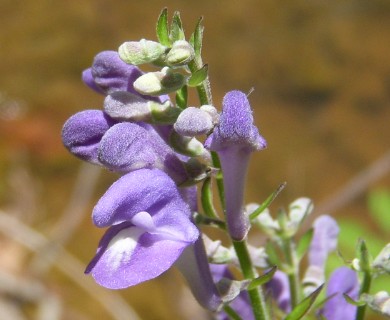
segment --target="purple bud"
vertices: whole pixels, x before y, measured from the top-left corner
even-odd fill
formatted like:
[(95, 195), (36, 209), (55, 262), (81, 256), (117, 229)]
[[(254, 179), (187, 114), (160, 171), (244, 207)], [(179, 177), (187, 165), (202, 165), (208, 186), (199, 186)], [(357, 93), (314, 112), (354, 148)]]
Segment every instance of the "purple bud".
[(136, 92), (133, 85), (134, 83), (143, 73), (138, 67), (126, 63), (120, 59), (118, 52), (114, 51), (103, 51), (96, 55), (91, 68), (86, 69), (82, 74), (82, 79), (86, 85), (87, 85), (96, 92), (107, 95), (117, 91), (126, 91), (142, 97), (146, 99), (158, 102), (163, 102), (169, 99), (168, 95), (164, 95), (157, 97), (143, 96)]
[(100, 110), (86, 110), (75, 114), (66, 121), (62, 130), (62, 138), (64, 146), (73, 154), (82, 159), (96, 164), (100, 164), (98, 157), (98, 148), (101, 139), (105, 133), (115, 122), (103, 112)]
[(193, 137), (198, 135), (202, 135), (208, 133), (212, 129), (213, 125), (212, 118), (210, 114), (198, 108), (194, 107), (189, 107), (181, 112), (174, 125), (175, 131), (181, 135)]
[(313, 238), (308, 253), (309, 265), (313, 265), (318, 267), (324, 269), (327, 258), (330, 252), (336, 250), (337, 246), (337, 241), (339, 232), (339, 228), (337, 222), (330, 216), (326, 215), (322, 215), (315, 220), (313, 224), (314, 230)]
[(172, 150), (155, 131), (152, 126), (142, 123), (135, 123), (126, 122), (117, 124), (112, 127), (104, 134), (99, 147), (99, 161), (111, 170), (124, 173), (144, 168), (157, 168), (167, 173), (179, 184), (184, 182), (188, 177), (183, 164)]
[(226, 94), (223, 101), (223, 107), (219, 122), (212, 133), (207, 140), (206, 144), (210, 149), (217, 152), (220, 158), (222, 170), (224, 175), (224, 182), (226, 205), (226, 216), (229, 232), (232, 238), (237, 241), (243, 240), (246, 236), (250, 226), (248, 217), (243, 208), (243, 198), (246, 175), (250, 156), (253, 151), (260, 150), (266, 147), (266, 142), (253, 124), (253, 120), (252, 111), (246, 95), (239, 91), (231, 91)]

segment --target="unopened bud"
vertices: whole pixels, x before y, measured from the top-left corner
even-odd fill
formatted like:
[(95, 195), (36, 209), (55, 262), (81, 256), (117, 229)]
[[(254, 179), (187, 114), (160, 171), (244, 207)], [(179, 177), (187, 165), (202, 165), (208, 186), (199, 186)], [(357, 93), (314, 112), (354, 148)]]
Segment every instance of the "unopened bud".
[(157, 124), (172, 124), (175, 122), (179, 115), (181, 111), (182, 110), (178, 108), (173, 106), (171, 102), (168, 100), (162, 104), (153, 101), (149, 101), (149, 106), (151, 111), (152, 123)]
[(106, 96), (104, 102), (104, 111), (112, 118), (117, 120), (126, 121), (147, 121), (151, 119), (150, 112), (149, 101), (137, 95), (124, 91), (116, 91)]
[(174, 148), (174, 150), (182, 154), (192, 157), (196, 157), (200, 156), (205, 157), (209, 157), (209, 154), (207, 150), (206, 150), (201, 142), (195, 138), (188, 137), (179, 135), (179, 134), (174, 131), (172, 131), (169, 141), (170, 145)]
[(213, 127), (212, 117), (206, 112), (198, 108), (194, 107), (188, 107), (181, 112), (174, 125), (175, 131), (181, 135), (193, 137), (198, 135), (202, 135), (208, 133)]
[(142, 39), (139, 41), (134, 41), (126, 42), (121, 45), (118, 50), (119, 55), (122, 60), (128, 64), (137, 65), (148, 63), (158, 60), (165, 52), (167, 48), (159, 43), (157, 42)]
[(136, 80), (133, 85), (136, 91), (140, 93), (145, 95), (158, 96), (163, 94), (167, 94), (175, 91), (179, 89), (184, 85), (186, 81), (186, 77), (182, 74), (173, 72), (170, 68), (164, 68), (158, 72), (153, 72), (147, 73), (143, 75)]
[(171, 49), (168, 53), (166, 57), (166, 63), (170, 66), (182, 66), (188, 64), (194, 58), (195, 54), (193, 47), (186, 41), (184, 40), (179, 40), (174, 42)]

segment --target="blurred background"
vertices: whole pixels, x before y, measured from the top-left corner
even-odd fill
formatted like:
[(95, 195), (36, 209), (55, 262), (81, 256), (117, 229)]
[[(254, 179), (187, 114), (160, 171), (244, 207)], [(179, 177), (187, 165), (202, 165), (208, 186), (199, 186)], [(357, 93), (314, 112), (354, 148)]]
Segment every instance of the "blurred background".
[[(357, 238), (363, 237), (374, 257), (389, 240), (390, 213), (390, 2), (386, 0), (265, 0), (129, 1), (77, 0), (61, 1), (39, 0), (34, 1), (0, 0), (0, 319), (49, 319), (207, 319), (185, 288), (177, 289), (182, 277), (173, 269), (157, 279), (120, 292), (102, 289), (82, 272), (93, 255), (103, 232), (92, 225), (90, 214), (94, 204), (118, 176), (82, 163), (67, 152), (61, 144), (61, 128), (66, 119), (81, 109), (102, 107), (103, 97), (89, 90), (81, 81), (81, 72), (91, 65), (94, 55), (103, 50), (115, 50), (122, 42), (144, 38), (155, 40), (155, 22), (163, 7), (168, 7), (170, 16), (176, 10), (180, 10), (188, 38), (200, 16), (204, 16), (205, 35), (203, 54), (209, 69), (215, 106), (220, 109), (223, 96), (228, 90), (237, 89), (247, 92), (254, 87), (250, 98), (257, 124), (269, 147), (252, 157), (246, 196), (248, 202), (262, 202), (282, 181), (287, 181), (287, 187), (272, 206), (273, 213), (302, 195), (312, 198), (316, 207), (316, 214), (329, 213), (339, 219), (341, 227), (340, 248), (345, 258), (352, 258)], [(373, 291), (389, 288), (390, 282), (379, 281)], [(343, 264), (335, 254), (330, 264)]]

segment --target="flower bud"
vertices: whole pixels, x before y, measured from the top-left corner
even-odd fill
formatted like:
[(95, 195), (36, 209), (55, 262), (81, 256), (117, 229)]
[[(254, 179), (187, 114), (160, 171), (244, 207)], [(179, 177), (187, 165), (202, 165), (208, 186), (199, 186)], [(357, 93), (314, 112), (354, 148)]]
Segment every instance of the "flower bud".
[(169, 143), (171, 146), (175, 151), (188, 156), (192, 157), (196, 157), (200, 156), (205, 158), (209, 158), (209, 154), (207, 150), (206, 150), (201, 142), (195, 138), (188, 137), (179, 135), (179, 134), (174, 131), (172, 131), (172, 132), (169, 139)]
[(153, 72), (147, 73), (138, 78), (134, 83), (134, 87), (136, 91), (142, 94), (146, 95), (157, 96), (175, 91), (179, 89), (184, 85), (186, 81), (186, 77), (179, 73), (172, 72), (172, 70), (167, 67), (158, 72)]
[(383, 315), (390, 316), (390, 296), (388, 292), (384, 291), (380, 291), (373, 295), (363, 294), (363, 295), (362, 299), (374, 310), (382, 314)]
[(142, 39), (139, 41), (134, 41), (126, 42), (121, 45), (118, 50), (119, 55), (122, 60), (129, 64), (138, 65), (152, 62), (159, 59), (165, 52), (167, 48), (159, 43), (157, 42)]
[(188, 64), (194, 58), (195, 54), (193, 47), (186, 41), (184, 40), (179, 40), (174, 42), (171, 49), (168, 53), (166, 57), (166, 63), (170, 66), (180, 66)]
[(212, 117), (207, 112), (195, 107), (188, 107), (180, 113), (174, 125), (175, 131), (181, 135), (193, 137), (199, 135), (205, 134), (209, 132), (213, 127)]
[(171, 124), (175, 122), (179, 115), (181, 111), (182, 110), (178, 108), (173, 106), (171, 102), (168, 100), (162, 104), (153, 101), (149, 101), (149, 107), (151, 111), (151, 113), (152, 123), (157, 124)]
[(208, 113), (211, 117), (213, 124), (213, 125), (217, 125), (219, 122), (219, 118), (220, 116), (217, 110), (214, 106), (210, 105), (203, 105), (199, 108), (202, 110)]

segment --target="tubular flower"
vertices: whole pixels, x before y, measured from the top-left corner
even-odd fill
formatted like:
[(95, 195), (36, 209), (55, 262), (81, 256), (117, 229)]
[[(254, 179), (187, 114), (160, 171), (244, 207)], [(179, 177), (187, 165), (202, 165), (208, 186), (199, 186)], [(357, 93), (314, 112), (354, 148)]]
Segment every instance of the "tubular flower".
[(98, 202), (93, 211), (92, 217), (96, 226), (101, 227), (110, 226), (101, 240), (96, 254), (88, 266), (85, 272), (92, 275), (98, 284), (114, 290), (128, 287), (156, 277), (171, 267), (186, 247), (194, 243), (199, 238), (199, 232), (197, 228), (191, 221), (189, 207), (182, 199), (176, 185), (166, 174), (159, 170), (141, 169), (124, 175), (112, 185)]
[(220, 116), (219, 123), (206, 141), (206, 146), (211, 150), (217, 152), (220, 158), (222, 170), (224, 175), (224, 185), (226, 204), (226, 218), (229, 231), (232, 238), (237, 241), (241, 241), (245, 238), (250, 226), (248, 217), (243, 208), (243, 199), (246, 175), (251, 152), (266, 148), (266, 141), (259, 133), (257, 127), (253, 125), (253, 120), (252, 111), (246, 95), (239, 91), (230, 91), (225, 96), (223, 100), (223, 108)]

